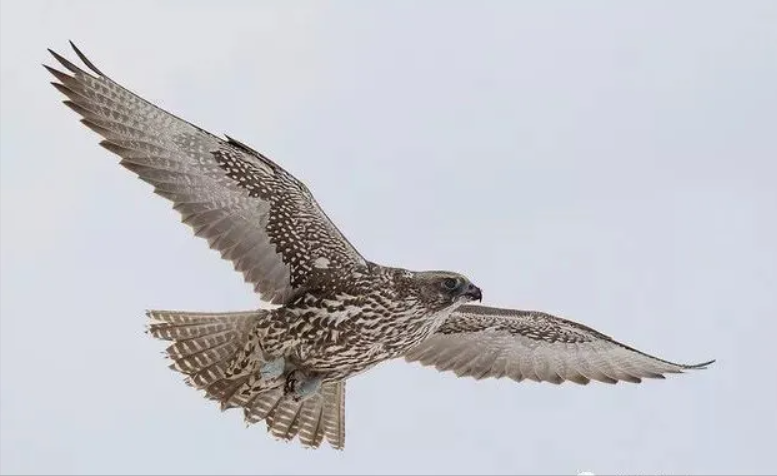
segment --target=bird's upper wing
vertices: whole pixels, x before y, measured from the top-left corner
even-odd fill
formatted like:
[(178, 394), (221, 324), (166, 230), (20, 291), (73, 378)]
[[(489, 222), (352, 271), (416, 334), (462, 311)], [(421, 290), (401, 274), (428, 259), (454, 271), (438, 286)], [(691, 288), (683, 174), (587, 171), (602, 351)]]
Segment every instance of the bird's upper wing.
[(434, 367), (441, 371), (451, 370), (459, 376), (469, 376), (479, 379), (490, 377), (500, 378), (506, 376), (518, 381), (526, 379), (559, 383), (567, 380), (586, 385), (591, 379), (614, 384), (620, 380), (638, 383), (644, 378), (663, 378), (664, 373), (679, 373), (684, 370), (703, 368), (715, 361), (694, 365), (677, 364), (651, 356), (621, 343), (589, 327), (541, 312), (500, 309), (474, 305), (464, 305), (454, 312), (436, 333), (406, 354), (405, 359)]
[(60, 82), (52, 84), (69, 99), (64, 103), (84, 118), (80, 121), (103, 137), (102, 146), (120, 156), (122, 165), (153, 186), (156, 193), (172, 201), (183, 220), (234, 266), (264, 299), (277, 304), (285, 303), (294, 292), (322, 269), (346, 271), (356, 265), (365, 265), (365, 260), (327, 217), (305, 185), (262, 154), (231, 138), (221, 139), (157, 107), (114, 82), (100, 71), (73, 45), (76, 54), (94, 74), (84, 71), (53, 51), (48, 50), (72, 75), (45, 66)]

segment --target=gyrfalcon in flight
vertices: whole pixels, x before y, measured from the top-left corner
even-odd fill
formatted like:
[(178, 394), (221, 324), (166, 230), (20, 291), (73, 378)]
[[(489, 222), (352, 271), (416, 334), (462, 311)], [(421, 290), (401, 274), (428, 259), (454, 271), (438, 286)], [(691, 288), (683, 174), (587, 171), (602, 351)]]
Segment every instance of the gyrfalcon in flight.
[(712, 361), (694, 365), (676, 364), (644, 353), (586, 326), (541, 312), (501, 309), (474, 304), (482, 299), (481, 290), (464, 275), (447, 271), (416, 271), (379, 265), (364, 258), (332, 223), (303, 183), (258, 151), (231, 137), (220, 138), (159, 108), (116, 83), (100, 71), (71, 43), (78, 57), (91, 72), (85, 71), (49, 49), (68, 74), (46, 66), (59, 82), (51, 83), (68, 98), (63, 102), (82, 117), (81, 122), (104, 138), (99, 144), (121, 158), (120, 164), (154, 187), (154, 192), (169, 200), (188, 225), (252, 284), (260, 298), (279, 307), (241, 312), (210, 313), (167, 311), (148, 311), (150, 335), (173, 343), (166, 349), (174, 369), (186, 375), (186, 382), (220, 403), (222, 409), (241, 407), (247, 423), (265, 421), (272, 435), (289, 441), (297, 435), (304, 446), (319, 447), (325, 438), (336, 449), (344, 448), (345, 380), (389, 359), (401, 358), (476, 379), (508, 377), (519, 382), (525, 379), (550, 382), (639, 382), (644, 378), (663, 378), (663, 374), (707, 367)]

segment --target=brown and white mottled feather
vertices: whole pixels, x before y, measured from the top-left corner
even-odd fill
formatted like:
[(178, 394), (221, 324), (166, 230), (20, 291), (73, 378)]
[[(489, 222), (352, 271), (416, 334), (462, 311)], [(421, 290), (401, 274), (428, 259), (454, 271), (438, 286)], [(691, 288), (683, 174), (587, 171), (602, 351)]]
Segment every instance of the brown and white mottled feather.
[(234, 266), (265, 300), (278, 304), (284, 303), (323, 267), (346, 272), (355, 265), (363, 265), (365, 260), (329, 220), (305, 185), (265, 156), (232, 138), (222, 139), (157, 107), (121, 86), (102, 73), (73, 45), (78, 56), (95, 74), (89, 74), (55, 52), (50, 52), (71, 75), (46, 66), (59, 82), (52, 84), (69, 99), (64, 103), (84, 118), (80, 121), (103, 137), (102, 146), (120, 156), (122, 165), (153, 186), (156, 193), (172, 201), (183, 220)]
[(593, 380), (609, 383), (624, 381), (639, 383), (642, 378), (662, 378), (665, 373), (679, 373), (685, 370), (704, 368), (714, 361), (694, 365), (678, 364), (651, 356), (614, 340), (610, 337), (586, 326), (541, 312), (501, 309), (475, 305), (464, 305), (454, 312), (435, 334), (406, 354), (405, 359), (434, 367), (441, 371), (451, 371), (460, 376), (469, 376), (477, 379), (508, 377), (519, 382), (525, 379), (559, 384), (567, 380), (584, 385)]

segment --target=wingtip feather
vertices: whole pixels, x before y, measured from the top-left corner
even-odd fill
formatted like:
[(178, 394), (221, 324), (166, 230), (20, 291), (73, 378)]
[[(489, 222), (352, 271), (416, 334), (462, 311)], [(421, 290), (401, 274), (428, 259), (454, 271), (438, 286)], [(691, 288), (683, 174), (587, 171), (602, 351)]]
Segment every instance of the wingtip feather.
[(67, 69), (73, 73), (85, 73), (74, 64), (52, 49), (48, 48), (49, 53), (63, 66)]
[(105, 77), (107, 76), (99, 70), (81, 51), (74, 43), (71, 39), (69, 42), (71, 47), (79, 58), (91, 71), (100, 76)]
[[(89, 74), (52, 49), (47, 47), (48, 52), (64, 67), (71, 72), (75, 74), (82, 74), (87, 75)], [(72, 41), (69, 41), (71, 47), (82, 62), (86, 66), (94, 73), (102, 77), (108, 77), (100, 71), (81, 51)], [(48, 66), (44, 65), (47, 69), (51, 70)]]
[(717, 359), (713, 359), (708, 361), (696, 364), (693, 364), (681, 366), (685, 369), (692, 370), (703, 370), (715, 363)]
[(66, 82), (71, 77), (64, 73), (46, 64), (42, 64), (43, 67), (58, 80), (62, 82)]

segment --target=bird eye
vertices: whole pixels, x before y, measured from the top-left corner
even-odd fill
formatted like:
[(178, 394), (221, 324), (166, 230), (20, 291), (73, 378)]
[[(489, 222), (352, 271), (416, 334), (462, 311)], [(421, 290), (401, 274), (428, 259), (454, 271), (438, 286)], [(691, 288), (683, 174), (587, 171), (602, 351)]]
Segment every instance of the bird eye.
[(442, 284), (443, 288), (449, 291), (453, 291), (457, 289), (459, 285), (459, 283), (457, 279), (453, 278), (445, 278), (442, 282)]

